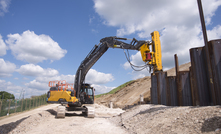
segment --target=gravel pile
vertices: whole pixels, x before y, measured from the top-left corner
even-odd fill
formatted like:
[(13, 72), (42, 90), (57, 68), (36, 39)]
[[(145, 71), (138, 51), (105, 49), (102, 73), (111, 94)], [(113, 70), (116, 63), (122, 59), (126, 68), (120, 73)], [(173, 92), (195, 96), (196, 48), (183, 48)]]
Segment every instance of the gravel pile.
[(42, 113), (35, 114), (21, 119), (15, 122), (11, 122), (11, 123), (0, 126), (0, 134), (10, 134), (25, 133), (29, 131), (36, 126), (42, 122), (48, 119), (49, 116), (51, 116), (51, 114), (55, 114), (52, 112), (56, 112), (52, 109), (49, 109), (49, 110), (41, 112)]
[(111, 118), (110, 120), (126, 129), (130, 133), (136, 133), (140, 134), (147, 133), (171, 134), (180, 133), (186, 134), (199, 133), (221, 133), (221, 106), (194, 107), (171, 107), (159, 105), (151, 105), (142, 105), (136, 106), (130, 109), (126, 110), (126, 112), (116, 117)]

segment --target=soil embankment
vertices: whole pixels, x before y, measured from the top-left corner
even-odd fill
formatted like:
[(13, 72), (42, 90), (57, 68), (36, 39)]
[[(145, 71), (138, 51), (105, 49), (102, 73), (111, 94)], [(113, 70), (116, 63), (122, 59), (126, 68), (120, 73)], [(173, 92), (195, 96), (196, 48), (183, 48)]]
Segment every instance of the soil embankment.
[[(119, 90), (113, 94), (107, 94), (100, 97), (96, 99), (96, 103), (101, 104), (108, 106), (110, 101), (112, 101), (114, 105), (114, 107), (118, 107), (123, 108), (128, 105), (138, 104), (136, 103), (138, 103), (140, 99), (140, 95), (142, 95), (144, 96), (144, 100), (147, 104), (150, 100), (150, 92), (151, 82), (151, 78), (150, 76), (146, 76), (146, 77), (139, 79), (135, 80), (127, 85), (127, 86)], [(190, 62), (182, 65), (180, 65), (179, 70), (182, 71), (188, 71), (190, 66), (191, 66)], [(167, 72), (167, 76), (175, 76), (175, 68), (172, 68), (172, 69), (165, 71)]]

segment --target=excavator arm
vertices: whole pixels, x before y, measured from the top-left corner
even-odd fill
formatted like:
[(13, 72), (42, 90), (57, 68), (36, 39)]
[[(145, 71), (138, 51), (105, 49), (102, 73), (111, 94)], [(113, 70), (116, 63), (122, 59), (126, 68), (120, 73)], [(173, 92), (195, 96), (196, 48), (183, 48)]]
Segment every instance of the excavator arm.
[[(154, 71), (160, 71), (162, 70), (162, 64), (160, 64), (161, 60), (161, 50), (159, 50), (160, 44), (158, 41), (157, 43), (155, 39), (158, 39), (159, 41), (159, 33), (156, 31), (155, 31), (151, 34), (152, 36), (152, 43), (149, 41), (145, 41), (143, 40), (139, 41), (134, 38), (131, 40), (131, 39), (115, 37), (106, 37), (100, 40), (100, 41), (99, 45), (95, 45), (90, 52), (86, 57), (81, 63), (76, 73), (75, 78), (74, 84), (74, 88), (76, 92), (76, 97), (79, 98), (80, 98), (80, 91), (84, 82), (85, 78), (86, 75), (89, 70), (97, 61), (108, 49), (109, 48), (117, 48), (131, 50), (137, 50), (141, 52), (141, 54), (143, 61), (150, 65), (154, 66)], [(122, 41), (124, 40), (130, 40), (132, 41), (130, 43), (126, 43)], [(152, 50), (154, 50), (154, 52), (151, 52), (149, 48), (150, 45), (152, 45)], [(158, 46), (156, 51), (155, 44), (158, 43)], [(156, 56), (158, 53), (158, 57), (156, 60)], [(161, 67), (157, 67), (160, 65)], [(154, 35), (154, 39), (153, 37)], [(160, 53), (160, 57), (159, 55)]]
[(80, 92), (81, 86), (82, 86), (85, 79), (85, 77), (90, 68), (94, 65), (97, 61), (108, 49), (109, 48), (119, 48), (124, 49), (139, 50), (140, 46), (141, 46), (145, 43), (149, 43), (146, 41), (138, 41), (135, 39), (132, 40), (130, 44), (120, 41), (121, 40), (129, 40), (126, 38), (110, 37), (106, 37), (102, 39), (101, 38), (99, 45), (95, 45), (90, 52), (86, 57), (81, 63), (76, 73), (75, 78), (74, 84), (74, 88), (77, 94), (76, 93), (77, 98), (80, 98)]

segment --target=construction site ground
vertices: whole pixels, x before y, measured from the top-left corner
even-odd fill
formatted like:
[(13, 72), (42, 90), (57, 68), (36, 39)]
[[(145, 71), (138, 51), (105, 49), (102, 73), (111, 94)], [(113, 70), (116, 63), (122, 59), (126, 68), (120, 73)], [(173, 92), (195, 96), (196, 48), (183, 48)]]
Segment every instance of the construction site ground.
[[(95, 110), (95, 118), (88, 118), (81, 114), (81, 112), (70, 112), (66, 113), (66, 117), (63, 119), (59, 119), (55, 118), (57, 108), (58, 104), (47, 105), (42, 107), (18, 114), (8, 116), (0, 119), (0, 134), (24, 134), (22, 133), (31, 134), (63, 134), (63, 133), (67, 134), (78, 133), (83, 134), (87, 133), (96, 134), (106, 134), (113, 133), (117, 134), (126, 133), (132, 134), (136, 133), (141, 134), (179, 134), (208, 133), (221, 133), (221, 106), (206, 106), (202, 107), (196, 106), (180, 107), (176, 107), (148, 104), (137, 105), (141, 94), (143, 94), (147, 104), (150, 100), (150, 89), (151, 81), (149, 76), (142, 78), (134, 81), (115, 93), (102, 96), (96, 100), (96, 104), (94, 104)], [(188, 63), (180, 66), (180, 70), (188, 70), (191, 63)], [(167, 71), (168, 76), (175, 75), (175, 69), (171, 69)], [(114, 108), (108, 108), (107, 106), (111, 100), (114, 104)]]
[(142, 105), (138, 105), (125, 111), (119, 108), (113, 109), (107, 107), (102, 105), (95, 104), (95, 109), (96, 111), (95, 118), (87, 118), (82, 115), (81, 112), (67, 113), (65, 118), (61, 119), (55, 118), (56, 113), (57, 105), (49, 105), (41, 107), (37, 109), (2, 119), (0, 121), (0, 134), (25, 134), (23, 133), (31, 134), (61, 134), (65, 133), (67, 134), (78, 133), (83, 134), (87, 133), (96, 134), (108, 134), (112, 133), (121, 134), (131, 133), (146, 134), (158, 133), (169, 134), (177, 133), (181, 134), (204, 133), (221, 133), (221, 106), (194, 107), (171, 107), (159, 105), (154, 105), (148, 104)]

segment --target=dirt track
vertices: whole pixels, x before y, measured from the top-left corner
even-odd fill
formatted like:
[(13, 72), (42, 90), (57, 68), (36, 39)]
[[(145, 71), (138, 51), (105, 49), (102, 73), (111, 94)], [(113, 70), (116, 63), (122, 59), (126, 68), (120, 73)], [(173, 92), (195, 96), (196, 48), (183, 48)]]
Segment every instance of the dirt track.
[(20, 133), (43, 134), (41, 133), (48, 134), (52, 134), (50, 133), (56, 134), (69, 133), (67, 134), (78, 133), (82, 134), (89, 133), (103, 134), (105, 133), (109, 134), (114, 132), (115, 133), (124, 134), (122, 133), (127, 133), (124, 129), (116, 125), (108, 120), (108, 118), (114, 116), (118, 115), (124, 111), (120, 109), (110, 109), (103, 106), (97, 105), (95, 103), (96, 113), (96, 117), (93, 119), (84, 117), (81, 113), (81, 112), (70, 113), (66, 113), (66, 118), (64, 119), (56, 119), (55, 117), (57, 106), (58, 105), (48, 105), (34, 110), (9, 117), (0, 120), (0, 134), (6, 134), (4, 133), (15, 134)]

